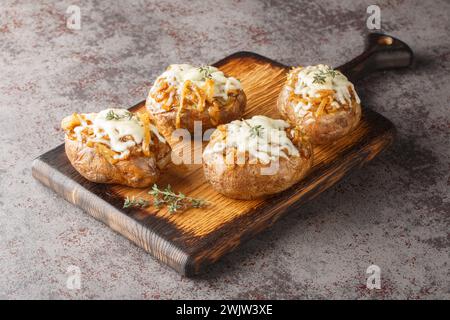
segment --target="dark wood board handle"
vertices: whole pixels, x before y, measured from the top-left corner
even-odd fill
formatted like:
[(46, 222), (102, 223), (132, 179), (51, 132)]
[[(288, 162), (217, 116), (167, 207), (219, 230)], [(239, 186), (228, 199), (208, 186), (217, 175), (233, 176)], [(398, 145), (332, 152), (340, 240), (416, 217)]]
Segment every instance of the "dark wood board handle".
[(378, 33), (370, 33), (366, 40), (366, 48), (362, 54), (345, 64), (337, 68), (348, 77), (350, 81), (354, 82), (374, 72), (384, 70), (408, 67), (412, 65), (414, 56), (413, 52), (407, 44), (400, 40), (389, 35)]

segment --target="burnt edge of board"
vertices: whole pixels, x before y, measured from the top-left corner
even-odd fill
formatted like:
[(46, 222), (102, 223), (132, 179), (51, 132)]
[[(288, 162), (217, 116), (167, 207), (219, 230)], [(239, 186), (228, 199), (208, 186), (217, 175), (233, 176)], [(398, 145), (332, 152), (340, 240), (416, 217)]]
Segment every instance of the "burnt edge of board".
[[(234, 219), (228, 224), (224, 225), (212, 233), (198, 239), (195, 250), (188, 250), (175, 245), (163, 236), (156, 233), (146, 227), (143, 221), (133, 218), (129, 211), (121, 209), (119, 200), (107, 201), (104, 194), (100, 195), (92, 193), (88, 183), (78, 181), (58, 170), (51, 171), (62, 181), (67, 180), (71, 186), (72, 192), (68, 192), (67, 187), (61, 188), (61, 183), (45, 177), (43, 173), (53, 168), (50, 160), (55, 155), (63, 154), (66, 160), (70, 164), (64, 153), (64, 143), (35, 159), (32, 165), (32, 174), (39, 181), (98, 220), (102, 222), (146, 251), (181, 274), (188, 276), (193, 276), (200, 273), (206, 266), (215, 262), (228, 253), (257, 234), (273, 225), (278, 219), (299, 207), (303, 203), (310, 200), (324, 191), (346, 176), (353, 167), (360, 166), (369, 161), (392, 143), (396, 132), (395, 127), (387, 118), (372, 110), (364, 108), (363, 113), (365, 117), (370, 118), (369, 123), (377, 123), (376, 130), (372, 127), (367, 136), (342, 152), (338, 162), (323, 164), (317, 167), (306, 177), (308, 181), (314, 180), (320, 173), (340, 166), (344, 166), (343, 174), (333, 181), (333, 175), (324, 178), (300, 198), (295, 199), (295, 195), (304, 186), (306, 179), (279, 194), (274, 195), (245, 215)], [(259, 61), (263, 61), (282, 68), (290, 67), (271, 59), (252, 52), (242, 51), (228, 56), (213, 65), (218, 66), (225, 64), (230, 60), (240, 58), (252, 58)], [(224, 234), (230, 234), (230, 230), (236, 230), (238, 228), (242, 230), (232, 242), (228, 236), (224, 241)], [(101, 204), (103, 208), (108, 208), (110, 214), (115, 217), (114, 221), (100, 210), (96, 209), (96, 203)], [(156, 219), (174, 232), (181, 231), (160, 219)], [(215, 255), (203, 254), (213, 247), (219, 248)], [(145, 99), (128, 109), (132, 110), (140, 107), (145, 103)], [(255, 229), (255, 216), (262, 216)], [(378, 142), (379, 147), (371, 151), (370, 147)], [(78, 199), (73, 198), (73, 194), (76, 189)], [(142, 232), (145, 232), (145, 241), (142, 240)], [(254, 228), (246, 228), (250, 223)]]

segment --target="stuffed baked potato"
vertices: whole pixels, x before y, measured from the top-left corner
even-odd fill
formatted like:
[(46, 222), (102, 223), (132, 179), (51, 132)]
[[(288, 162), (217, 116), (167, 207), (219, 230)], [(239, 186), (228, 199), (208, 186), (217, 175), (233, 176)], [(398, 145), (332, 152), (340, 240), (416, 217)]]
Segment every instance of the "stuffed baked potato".
[(299, 67), (292, 69), (288, 75), (287, 80), (280, 93), (277, 104), (279, 110), (283, 117), (293, 124), (295, 124), (303, 128), (313, 144), (324, 144), (329, 143), (345, 135), (356, 127), (360, 120), (361, 116), (360, 100), (356, 92), (352, 83), (340, 72), (325, 65), (318, 65), (303, 68)]
[(232, 77), (228, 77), (215, 67), (209, 66), (196, 67), (186, 64), (175, 64), (169, 66), (165, 72), (157, 78), (149, 93), (146, 103), (146, 107), (160, 132), (170, 141), (172, 134), (176, 129), (183, 128), (192, 133), (194, 132), (194, 124), (197, 120), (203, 132), (220, 124), (227, 123), (238, 118), (242, 115), (246, 105), (246, 96), (239, 81)]
[(146, 112), (135, 114), (123, 109), (107, 109), (98, 113), (80, 114), (74, 114), (63, 119), (62, 126), (65, 132), (65, 150), (68, 158), (75, 169), (84, 177), (92, 182), (118, 184), (134, 187), (146, 187), (154, 183), (159, 176), (160, 172), (170, 161), (170, 147), (158, 132), (155, 126), (151, 124), (149, 116)]
[(208, 144), (203, 153), (203, 165), (205, 177), (211, 184), (216, 191), (228, 197), (238, 199), (252, 199), (278, 193), (288, 188), (305, 176), (312, 165), (313, 158), (312, 147), (307, 138), (302, 135), (298, 128), (290, 126), (286, 121), (273, 119), (263, 116), (256, 116), (246, 120), (237, 120), (225, 125), (221, 125), (214, 131)]

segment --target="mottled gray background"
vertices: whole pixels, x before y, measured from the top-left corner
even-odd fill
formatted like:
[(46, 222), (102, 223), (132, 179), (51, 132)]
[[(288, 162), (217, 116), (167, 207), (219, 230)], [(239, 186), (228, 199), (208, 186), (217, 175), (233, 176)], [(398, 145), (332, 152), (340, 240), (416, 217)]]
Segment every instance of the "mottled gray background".
[[(206, 274), (196, 279), (185, 278), (157, 262), (143, 251), (38, 183), (31, 177), (30, 166), (33, 158), (61, 143), (64, 137), (59, 127), (60, 119), (74, 111), (87, 112), (112, 106), (129, 106), (143, 99), (153, 78), (170, 63), (188, 62), (200, 64), (213, 62), (235, 51), (250, 50), (289, 64), (327, 63), (337, 66), (361, 52), (366, 26), (366, 7), (374, 1), (181, 1), (0, 1), (0, 298), (133, 298), (156, 299), (181, 298), (449, 298), (450, 124), (450, 40), (449, 1), (377, 1), (382, 11), (382, 30), (407, 41), (418, 55), (415, 69), (380, 73), (365, 80), (357, 86), (364, 103), (392, 120), (398, 128), (398, 137), (394, 145), (374, 161), (283, 220), (210, 268)], [(77, 32), (66, 28), (66, 8), (72, 4), (80, 5), (83, 27)], [(382, 290), (366, 290), (366, 269), (371, 263), (381, 267)], [(79, 266), (82, 273), (82, 290), (69, 291), (66, 287), (66, 271), (69, 265)]]

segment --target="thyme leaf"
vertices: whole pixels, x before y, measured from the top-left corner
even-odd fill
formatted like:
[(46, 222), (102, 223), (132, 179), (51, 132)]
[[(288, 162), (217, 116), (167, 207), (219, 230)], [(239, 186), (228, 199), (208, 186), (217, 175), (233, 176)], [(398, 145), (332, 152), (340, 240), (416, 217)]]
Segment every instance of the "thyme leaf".
[(106, 115), (106, 120), (110, 121), (113, 120), (119, 120), (123, 119), (128, 118), (128, 120), (131, 120), (133, 117), (134, 116), (132, 112), (127, 111), (120, 115), (111, 110), (110, 109)]
[(263, 130), (264, 132), (264, 127), (261, 126), (263, 125), (255, 125), (250, 128), (250, 136), (253, 137), (261, 137)]
[(141, 198), (136, 199), (134, 198), (135, 197), (131, 198), (127, 196), (124, 201), (123, 208), (139, 207), (142, 208), (148, 207), (149, 203), (150, 202), (146, 200)]
[(318, 73), (314, 75), (314, 78), (313, 83), (320, 84), (324, 84), (325, 82), (325, 78), (326, 76), (322, 73)]
[(209, 66), (202, 66), (198, 68), (203, 77), (203, 78), (208, 79), (206, 78), (211, 78), (211, 70)]

